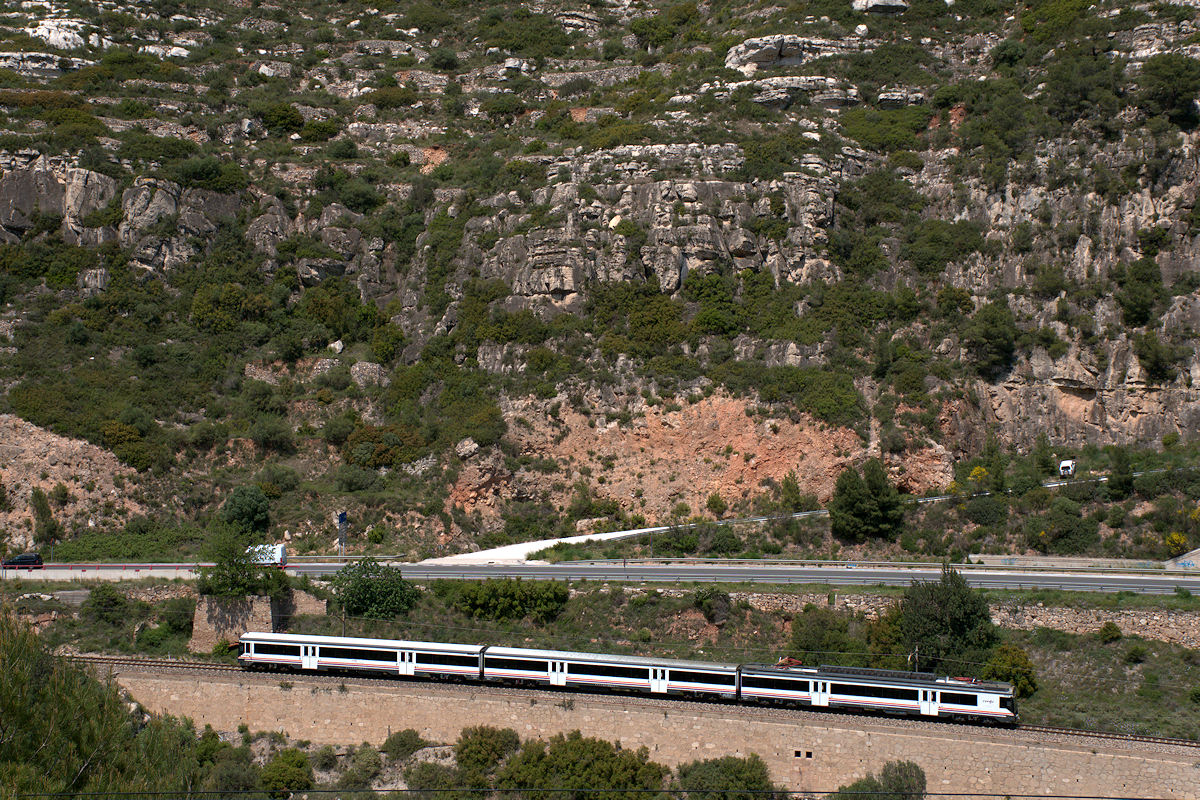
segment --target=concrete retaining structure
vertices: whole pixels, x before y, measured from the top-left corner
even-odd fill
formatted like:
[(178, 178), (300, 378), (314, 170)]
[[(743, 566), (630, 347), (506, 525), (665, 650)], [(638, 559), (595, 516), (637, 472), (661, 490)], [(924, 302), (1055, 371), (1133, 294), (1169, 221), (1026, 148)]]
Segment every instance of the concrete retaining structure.
[(138, 701), (149, 710), (191, 717), (198, 724), (230, 732), (245, 723), (253, 731), (280, 731), (293, 738), (332, 744), (380, 743), (393, 731), (414, 727), (426, 740), (452, 742), (466, 725), (513, 727), (524, 740), (575, 730), (631, 748), (647, 747), (653, 760), (672, 766), (693, 760), (756, 753), (766, 761), (776, 782), (793, 791), (818, 792), (832, 790), (898, 759), (915, 761), (926, 771), (930, 793), (965, 794), (1156, 797), (1173, 800), (1200, 800), (1200, 750), (1069, 738), (1027, 732), (945, 725), (909, 726), (850, 716), (814, 714), (811, 721), (768, 709), (746, 709), (631, 698), (563, 694), (562, 699), (500, 687), (478, 687), (402, 681), (382, 685), (348, 678), (343, 682), (292, 675), (196, 675), (124, 671), (116, 679)]

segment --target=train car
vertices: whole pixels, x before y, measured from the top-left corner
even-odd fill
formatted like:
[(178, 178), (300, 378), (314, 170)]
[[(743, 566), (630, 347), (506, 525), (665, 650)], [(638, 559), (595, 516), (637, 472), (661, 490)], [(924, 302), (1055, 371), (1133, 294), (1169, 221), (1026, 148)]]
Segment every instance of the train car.
[(667, 659), (656, 659), (628, 656), (488, 646), (483, 654), (485, 679), (529, 682), (555, 686), (569, 686), (628, 690), (660, 694), (685, 694), (735, 698), (737, 693), (738, 665)]
[(846, 708), (915, 716), (984, 720), (1012, 724), (1018, 722), (1014, 688), (1008, 683), (889, 670), (825, 666), (820, 667), (745, 665), (483, 645), (246, 632), (241, 638), (239, 661), (244, 667), (316, 671), (363, 671), (410, 677), (493, 681), (654, 694), (826, 708)]
[(1017, 717), (1015, 698), (1011, 684), (962, 678), (939, 677), (931, 673), (831, 666), (788, 668), (750, 665), (742, 667), (740, 696), (745, 699), (817, 707), (866, 709), (888, 713), (918, 716), (971, 718), (1015, 722)]
[(407, 676), (458, 677), (480, 678), (481, 674), (481, 656), (484, 646), (443, 643), (272, 633), (246, 633), (240, 640), (239, 662), (248, 667), (278, 667), (306, 670), (363, 670)]

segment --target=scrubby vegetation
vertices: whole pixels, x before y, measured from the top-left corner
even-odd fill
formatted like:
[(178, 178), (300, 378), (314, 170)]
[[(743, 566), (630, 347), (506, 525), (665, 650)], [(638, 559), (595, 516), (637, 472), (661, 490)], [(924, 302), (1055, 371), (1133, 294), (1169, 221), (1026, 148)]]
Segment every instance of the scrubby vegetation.
[[(297, 533), (297, 549), (328, 551), (331, 512), (351, 507), (356, 548), (418, 555), (519, 540), (593, 519), (600, 528), (671, 516), (671, 505), (646, 510), (579, 469), (515, 445), (513, 402), (532, 399), (584, 411), (583, 396), (602, 398), (590, 421), (627, 425), (653, 405), (674, 409), (719, 391), (742, 397), (763, 415), (854, 431), (897, 481), (909, 456), (932, 453), (972, 470), (983, 453), (992, 485), (1000, 479), (985, 446), (998, 402), (1018, 404), (995, 435), (1013, 465), (1030, 456), (1040, 429), (1060, 457), (1082, 440), (1157, 448), (1163, 433), (1196, 433), (1181, 398), (1194, 371), (1193, 295), (1200, 282), (1185, 253), (1200, 220), (1181, 158), (1196, 134), (1195, 10), (1163, 3), (1135, 9), (1108, 0), (1034, 3), (1012, 15), (995, 5), (915, 3), (898, 15), (868, 14), (838, 3), (651, 3), (644, 8), (459, 4), (384, 7), (312, 1), (290, 11), (195, 2), (145, 9), (70, 7), (93, 38), (65, 48), (40, 40), (15, 16), (0, 29), (7, 52), (47, 52), (45, 68), (0, 72), (1, 150), (19, 172), (35, 154), (95, 176), (85, 210), (52, 193), (12, 204), (0, 250), (0, 301), (6, 316), (0, 407), (40, 426), (105, 448), (138, 474), (126, 489), (145, 516), (112, 502), (71, 516), (30, 498), (30, 539), (68, 559), (201, 556), (212, 519), (269, 508), (250, 528), (265, 538)], [(1087, 497), (1046, 500), (1006, 463), (1008, 502), (962, 496), (969, 529), (952, 535), (950, 512), (886, 514), (853, 532), (834, 519), (838, 540), (891, 540), (905, 551), (937, 556), (1003, 548), (1156, 557), (1198, 544), (1191, 526), (1164, 511), (1141, 528), (1108, 525), (1122, 514)], [(541, 484), (482, 509), (452, 492), (464, 466), (455, 449), (468, 439)], [(749, 68), (750, 38), (787, 34), (807, 39), (798, 56)], [(1143, 397), (1163, 423), (1116, 433), (1120, 404)], [(712, 517), (739, 511), (728, 489), (699, 497)], [(1102, 420), (1035, 397), (1041, 390), (1081, 398)], [(1137, 491), (1149, 503), (1194, 502), (1188, 488)], [(1035, 407), (1056, 418), (1050, 425), (1021, 421)], [(1171, 198), (1147, 217), (1145, 196)]]

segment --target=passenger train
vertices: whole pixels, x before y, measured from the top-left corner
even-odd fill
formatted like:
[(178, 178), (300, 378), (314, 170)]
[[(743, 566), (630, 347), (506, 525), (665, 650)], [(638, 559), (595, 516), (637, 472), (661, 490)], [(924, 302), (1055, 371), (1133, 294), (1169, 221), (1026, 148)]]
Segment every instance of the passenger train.
[(246, 669), (279, 668), (306, 671), (350, 671), (410, 677), (503, 682), (554, 687), (618, 691), (806, 707), (856, 709), (912, 716), (983, 720), (1011, 724), (1017, 723), (1017, 708), (1012, 684), (939, 676), (929, 673), (829, 666), (812, 667), (734, 664), (480, 645), (248, 632), (241, 637), (239, 663)]

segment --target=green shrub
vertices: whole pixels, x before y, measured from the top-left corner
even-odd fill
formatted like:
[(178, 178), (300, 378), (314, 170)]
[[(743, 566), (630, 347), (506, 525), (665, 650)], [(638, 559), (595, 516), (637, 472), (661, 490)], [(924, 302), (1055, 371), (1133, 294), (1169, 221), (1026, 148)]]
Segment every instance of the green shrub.
[(389, 110), (408, 107), (414, 104), (419, 98), (417, 91), (411, 87), (406, 86), (402, 87), (384, 87), (365, 94), (360, 97), (364, 102), (373, 104), (381, 110)]
[(540, 58), (559, 57), (565, 55), (572, 39), (552, 16), (531, 12), (523, 8), (512, 10), (503, 10), (496, 8), (484, 14), (480, 22), (481, 33), (489, 45), (508, 51), (512, 54), (529, 58)]
[(707, 621), (714, 624), (720, 624), (728, 618), (731, 607), (730, 596), (716, 586), (708, 586), (697, 590), (693, 599), (694, 604), (704, 615)]
[(519, 745), (519, 737), (515, 731), (507, 728), (503, 729), (486, 726), (475, 726), (464, 728), (454, 746), (455, 757), (459, 769), (466, 773), (482, 775), (490, 774), (506, 756), (516, 751)]
[(1139, 644), (1132, 644), (1125, 652), (1123, 658), (1125, 663), (1131, 665), (1144, 663), (1149, 655), (1148, 649), (1145, 645)]
[[(1173, 122), (1183, 128), (1194, 128), (1198, 120), (1194, 99), (1200, 88), (1200, 61), (1178, 53), (1164, 53), (1147, 58), (1137, 76), (1139, 104), (1150, 114), (1164, 114)], [(1086, 4), (1087, 0), (1075, 0)]]
[(274, 135), (283, 135), (300, 132), (306, 123), (299, 109), (287, 102), (277, 102), (257, 108), (254, 112), (262, 122), (264, 127)]
[(390, 734), (381, 747), (381, 751), (387, 755), (391, 761), (399, 761), (407, 758), (417, 751), (429, 745), (414, 729), (406, 729)]
[(173, 164), (168, 171), (173, 180), (186, 188), (199, 188), (221, 193), (237, 193), (249, 187), (249, 178), (239, 165), (233, 162), (220, 160), (216, 157), (195, 157)]
[(848, 137), (857, 141), (866, 148), (887, 153), (922, 149), (919, 137), (927, 128), (933, 112), (923, 105), (912, 105), (901, 108), (885, 110), (864, 108), (855, 109), (844, 112), (840, 118), (843, 129)]
[(261, 771), (260, 778), (262, 787), (274, 798), (286, 798), (291, 796), (292, 792), (306, 790), (314, 787), (312, 769), (305, 752), (295, 748), (286, 748), (275, 753)]
[(1036, 669), (1025, 651), (1016, 645), (1005, 643), (997, 647), (980, 674), (982, 679), (1006, 681), (1013, 684), (1016, 695), (1020, 698), (1030, 697), (1037, 690)]
[(569, 592), (565, 584), (552, 581), (523, 581), (511, 579), (463, 582), (455, 584), (440, 584), (438, 591), (448, 597), (450, 604), (459, 612), (475, 617), (498, 620), (512, 620), (528, 618), (543, 624), (552, 620), (559, 615), (569, 599)]
[(998, 526), (1004, 524), (1008, 516), (1008, 504), (1003, 498), (994, 496), (979, 496), (971, 499), (966, 505), (965, 514), (969, 520), (979, 525), (992, 526)]
[(234, 488), (221, 509), (222, 520), (246, 531), (265, 532), (269, 526), (269, 501), (260, 488), (253, 485), (242, 485)]
[(1106, 621), (1098, 630), (1097, 635), (1101, 642), (1105, 644), (1110, 644), (1121, 639), (1123, 634), (1118, 626), (1111, 621)]
[(419, 590), (412, 584), (402, 578), (400, 570), (384, 566), (371, 558), (366, 558), (342, 568), (332, 579), (332, 585), (341, 605), (348, 615), (381, 619), (390, 619), (407, 612), (419, 599)]
[(129, 602), (126, 596), (122, 593), (111, 583), (101, 583), (91, 589), (81, 608), (81, 612), (84, 616), (107, 625), (117, 625), (127, 621), (128, 616)]

